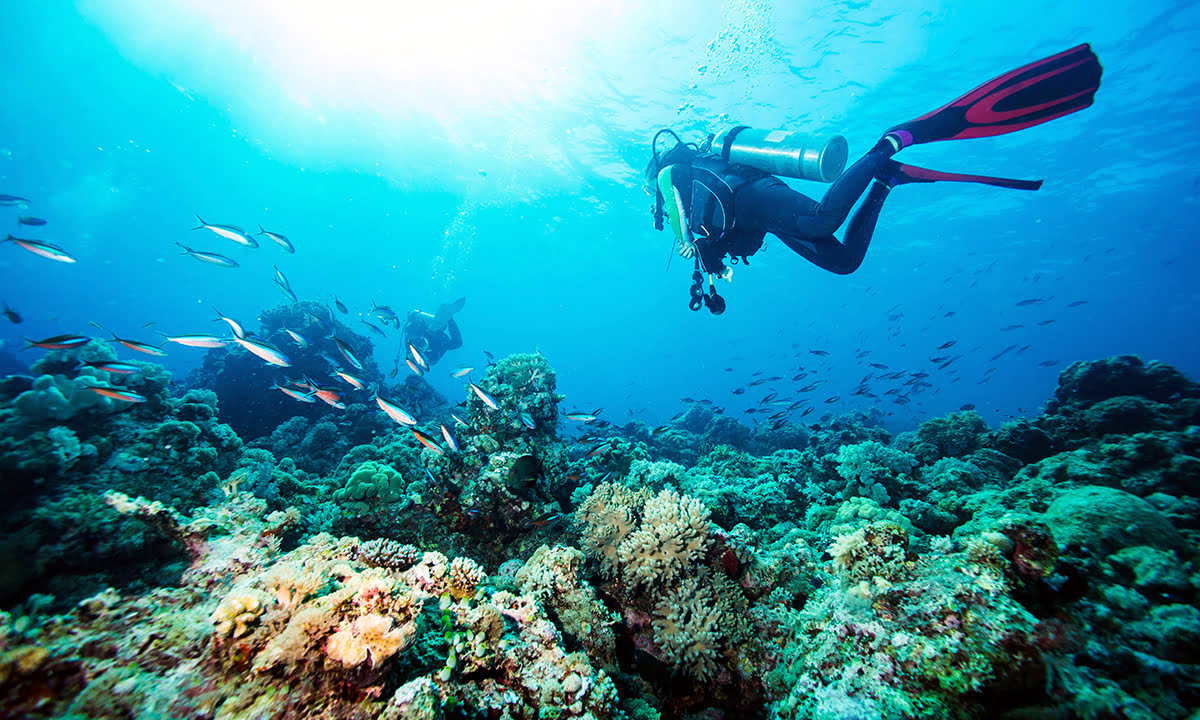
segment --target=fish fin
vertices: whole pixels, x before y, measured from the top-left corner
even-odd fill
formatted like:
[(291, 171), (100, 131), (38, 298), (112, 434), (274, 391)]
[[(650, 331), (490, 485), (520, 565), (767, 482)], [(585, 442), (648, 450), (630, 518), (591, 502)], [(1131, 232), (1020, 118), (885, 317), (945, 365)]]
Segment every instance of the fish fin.
[(199, 213), (194, 213), (200, 225), (192, 229), (203, 229), (208, 226), (203, 219), (197, 214)]

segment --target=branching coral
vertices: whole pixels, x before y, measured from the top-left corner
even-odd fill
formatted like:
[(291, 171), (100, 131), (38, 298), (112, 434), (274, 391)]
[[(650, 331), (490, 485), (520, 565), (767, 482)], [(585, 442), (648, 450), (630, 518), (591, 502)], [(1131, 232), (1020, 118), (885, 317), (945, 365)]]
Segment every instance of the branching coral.
[(624, 485), (602, 482), (580, 506), (575, 513), (576, 523), (580, 525), (583, 533), (582, 542), (586, 551), (598, 558), (602, 572), (609, 578), (619, 575), (618, 549), (637, 526), (641, 508), (649, 497), (649, 492), (645, 489), (634, 492)]
[(655, 639), (668, 661), (700, 680), (710, 679), (717, 672), (721, 633), (719, 626), (723, 620), (722, 614), (700, 590), (696, 579), (688, 579), (678, 588), (666, 594), (656, 608), (653, 623)]
[(457, 600), (474, 596), (485, 577), (483, 570), (474, 560), (464, 557), (457, 557), (450, 561), (448, 568), (448, 584), (451, 597)]
[(633, 586), (668, 586), (688, 568), (701, 560), (709, 545), (709, 514), (707, 508), (699, 501), (688, 496), (681, 496), (673, 490), (665, 489), (644, 504), (640, 526), (626, 537), (617, 548), (617, 559), (626, 582)]
[(874, 523), (850, 533), (836, 537), (827, 551), (832, 555), (834, 565), (845, 580), (852, 584), (870, 581), (880, 585), (885, 585), (902, 577), (910, 570), (907, 554), (908, 535), (906, 531), (896, 523), (883, 521)]

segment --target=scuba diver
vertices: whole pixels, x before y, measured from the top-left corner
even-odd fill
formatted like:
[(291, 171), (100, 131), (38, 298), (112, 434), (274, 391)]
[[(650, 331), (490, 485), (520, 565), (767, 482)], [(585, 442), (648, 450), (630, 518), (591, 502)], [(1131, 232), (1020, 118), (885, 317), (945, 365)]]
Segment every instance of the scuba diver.
[[(1021, 190), (1037, 190), (1043, 182), (941, 172), (898, 163), (891, 156), (909, 146), (939, 141), (995, 136), (1031, 127), (1091, 106), (1103, 70), (1088, 44), (1081, 45), (998, 76), (937, 110), (891, 128), (863, 157), (843, 172), (847, 155), (847, 143), (840, 135), (817, 147), (803, 134), (735, 127), (700, 145), (684, 143), (672, 129), (659, 130), (652, 142), (652, 158), (645, 171), (646, 191), (655, 197), (655, 229), (663, 230), (664, 213), (669, 220), (681, 256), (695, 260), (689, 307), (697, 311), (703, 303), (714, 315), (724, 312), (725, 300), (716, 292), (714, 277), (730, 280), (733, 272), (723, 264), (727, 255), (731, 265), (743, 262), (761, 248), (766, 232), (774, 235), (795, 252), (821, 268), (843, 275), (854, 272), (862, 263), (886, 197), (896, 185), (944, 181), (977, 183)], [(820, 203), (788, 187), (777, 175), (832, 183)], [(866, 197), (849, 222), (841, 242), (834, 235), (865, 191)], [(660, 153), (656, 142), (665, 134), (676, 140), (674, 147)]]
[(409, 312), (403, 329), (405, 344), (415, 347), (421, 354), (428, 364), (432, 365), (442, 358), (447, 351), (462, 347), (462, 339), (460, 331), (453, 317), (465, 304), (465, 298), (461, 298), (454, 302), (441, 304), (436, 314), (431, 315), (418, 310)]

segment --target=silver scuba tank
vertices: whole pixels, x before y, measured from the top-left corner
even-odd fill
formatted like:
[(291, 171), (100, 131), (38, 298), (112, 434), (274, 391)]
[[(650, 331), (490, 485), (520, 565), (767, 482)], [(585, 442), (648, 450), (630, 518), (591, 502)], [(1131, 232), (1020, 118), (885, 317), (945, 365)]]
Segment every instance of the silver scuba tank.
[(805, 133), (779, 130), (770, 131), (740, 126), (724, 131), (713, 139), (712, 149), (728, 162), (750, 166), (771, 174), (828, 183), (834, 181), (842, 172), (848, 159), (848, 143), (843, 136), (835, 135), (825, 140)]

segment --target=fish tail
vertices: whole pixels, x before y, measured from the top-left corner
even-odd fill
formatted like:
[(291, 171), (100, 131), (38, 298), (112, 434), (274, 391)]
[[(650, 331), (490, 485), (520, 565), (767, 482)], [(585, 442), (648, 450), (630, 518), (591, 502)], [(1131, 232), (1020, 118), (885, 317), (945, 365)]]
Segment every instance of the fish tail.
[(259, 223), (260, 231), (259, 235), (260, 234), (267, 234), (261, 223)]

